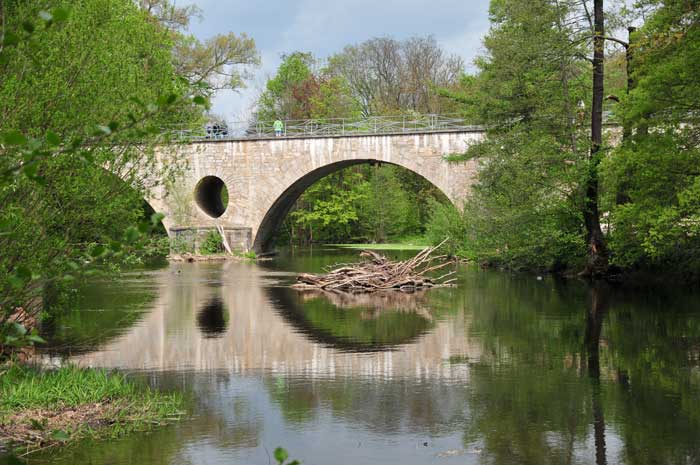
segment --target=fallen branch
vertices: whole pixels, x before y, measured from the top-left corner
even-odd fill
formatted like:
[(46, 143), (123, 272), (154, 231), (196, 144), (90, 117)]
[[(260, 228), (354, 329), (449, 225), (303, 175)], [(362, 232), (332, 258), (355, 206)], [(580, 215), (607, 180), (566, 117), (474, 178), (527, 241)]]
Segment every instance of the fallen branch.
[(314, 274), (302, 273), (297, 278), (297, 283), (291, 287), (302, 290), (310, 290), (314, 289), (328, 291), (354, 293), (369, 293), (381, 291), (393, 291), (412, 292), (430, 288), (455, 286), (456, 279), (445, 279), (455, 274), (454, 270), (439, 277), (432, 277), (429, 273), (445, 268), (455, 262), (444, 255), (434, 255), (444, 242), (436, 246), (424, 249), (411, 259), (393, 262), (377, 252), (366, 250), (359, 254), (366, 260), (353, 264), (341, 264), (324, 274)]

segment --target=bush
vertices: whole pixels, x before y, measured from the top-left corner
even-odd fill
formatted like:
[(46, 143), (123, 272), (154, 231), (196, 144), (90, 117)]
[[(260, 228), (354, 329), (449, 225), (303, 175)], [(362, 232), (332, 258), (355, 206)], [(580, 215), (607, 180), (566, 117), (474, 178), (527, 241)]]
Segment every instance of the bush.
[(223, 253), (225, 250), (223, 244), (222, 239), (220, 235), (217, 231), (209, 231), (202, 242), (199, 246), (199, 253), (203, 255), (214, 255)]

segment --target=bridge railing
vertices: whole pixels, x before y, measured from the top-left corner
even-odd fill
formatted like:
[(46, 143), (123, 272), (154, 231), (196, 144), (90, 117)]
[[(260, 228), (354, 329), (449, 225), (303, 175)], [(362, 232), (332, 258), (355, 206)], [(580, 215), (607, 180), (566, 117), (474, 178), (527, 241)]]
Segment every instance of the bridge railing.
[[(428, 114), (424, 115), (375, 116), (363, 118), (339, 118), (300, 120), (284, 120), (282, 133), (280, 137), (314, 137), (373, 134), (414, 133), (428, 132), (482, 130), (481, 126), (471, 124), (465, 119), (457, 115), (447, 115)], [(172, 129), (170, 133), (176, 140), (238, 139), (247, 139), (275, 137), (274, 121), (258, 121), (252, 122), (239, 121), (205, 125), (207, 126), (193, 130)]]

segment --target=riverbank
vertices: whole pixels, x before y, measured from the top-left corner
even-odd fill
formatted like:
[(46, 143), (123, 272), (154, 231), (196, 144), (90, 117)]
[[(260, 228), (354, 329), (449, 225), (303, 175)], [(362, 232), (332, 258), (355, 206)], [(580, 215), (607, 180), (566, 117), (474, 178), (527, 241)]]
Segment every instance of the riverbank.
[(84, 438), (109, 439), (133, 432), (145, 431), (176, 421), (182, 416), (184, 401), (179, 394), (157, 392), (118, 373), (110, 373), (103, 370), (66, 367), (55, 370), (46, 370), (35, 367), (12, 365), (0, 366), (0, 453), (12, 453), (23, 455), (39, 450), (69, 444)]
[(348, 249), (365, 250), (388, 251), (398, 250), (415, 251), (419, 251), (429, 246), (430, 245), (395, 243), (387, 243), (383, 244), (329, 244), (329, 246)]
[(253, 252), (248, 252), (246, 253), (222, 254), (193, 254), (189, 253), (179, 254), (171, 254), (167, 256), (167, 260), (174, 262), (205, 262), (228, 261), (254, 262), (264, 260), (267, 258), (259, 257)]

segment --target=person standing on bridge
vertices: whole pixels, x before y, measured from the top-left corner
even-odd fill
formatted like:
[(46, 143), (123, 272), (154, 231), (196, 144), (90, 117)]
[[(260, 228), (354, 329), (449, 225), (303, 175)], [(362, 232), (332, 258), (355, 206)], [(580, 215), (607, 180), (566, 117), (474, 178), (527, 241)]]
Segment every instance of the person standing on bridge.
[(283, 128), (284, 130), (284, 125), (282, 121), (278, 119), (274, 121), (273, 125), (275, 133), (275, 136), (278, 137), (282, 136)]

